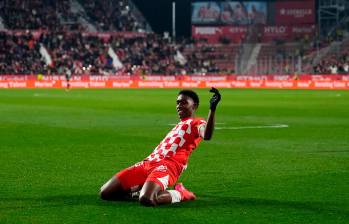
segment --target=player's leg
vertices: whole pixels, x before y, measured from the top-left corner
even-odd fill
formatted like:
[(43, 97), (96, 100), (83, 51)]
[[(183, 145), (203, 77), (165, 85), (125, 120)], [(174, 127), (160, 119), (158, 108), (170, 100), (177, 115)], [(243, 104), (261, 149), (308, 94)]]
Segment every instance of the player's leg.
[(131, 199), (132, 193), (140, 190), (145, 181), (147, 177), (146, 170), (143, 163), (141, 162), (119, 172), (115, 175), (106, 183), (101, 187), (100, 196), (103, 200), (120, 200)]
[(70, 79), (67, 79), (66, 82), (66, 91), (69, 91), (70, 89), (70, 85), (71, 87), (70, 83)]
[(150, 181), (146, 181), (143, 186), (140, 193), (139, 200), (142, 205), (147, 206), (154, 206), (158, 205), (158, 193), (162, 191), (162, 187), (157, 183)]
[(117, 176), (113, 176), (110, 180), (103, 185), (100, 190), (100, 195), (101, 199), (106, 200), (120, 200), (124, 199), (129, 195), (130, 195), (130, 189), (124, 190), (120, 181), (118, 177)]
[(182, 183), (176, 184), (174, 190), (162, 190), (162, 186), (157, 183), (151, 181), (147, 181), (143, 186), (143, 187), (140, 193), (139, 200), (142, 205), (147, 206), (154, 206), (159, 205), (176, 203), (191, 200), (195, 200), (196, 196), (191, 192), (184, 187)]
[(195, 194), (191, 192), (184, 187), (182, 183), (177, 183), (179, 184), (176, 184), (173, 190), (171, 190), (159, 191), (157, 195), (157, 203), (160, 204), (165, 204), (176, 203), (191, 200), (195, 200), (196, 198)]
[(166, 164), (161, 164), (153, 169), (147, 178), (146, 182), (144, 184), (140, 193), (139, 200), (142, 205), (149, 206), (154, 206), (164, 204), (168, 204), (175, 203), (188, 200), (195, 200), (195, 195), (184, 188), (183, 184), (177, 184), (174, 190), (166, 190), (167, 186), (172, 186), (176, 182), (179, 177), (170, 165)]

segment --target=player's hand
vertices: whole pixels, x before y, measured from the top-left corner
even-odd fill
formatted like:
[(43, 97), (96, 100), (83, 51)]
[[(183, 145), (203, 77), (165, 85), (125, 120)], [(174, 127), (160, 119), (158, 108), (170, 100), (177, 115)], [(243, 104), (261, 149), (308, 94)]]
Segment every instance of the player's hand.
[(212, 87), (210, 91), (210, 92), (214, 93), (214, 94), (210, 100), (210, 109), (214, 111), (215, 111), (218, 104), (221, 99), (221, 95), (218, 90), (219, 89), (217, 89), (213, 87)]

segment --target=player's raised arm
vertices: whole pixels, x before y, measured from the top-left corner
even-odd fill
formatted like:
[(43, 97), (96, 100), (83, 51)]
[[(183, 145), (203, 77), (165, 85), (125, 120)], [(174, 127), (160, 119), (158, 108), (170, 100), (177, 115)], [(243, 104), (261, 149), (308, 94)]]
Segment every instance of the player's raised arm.
[(212, 137), (214, 129), (215, 123), (215, 114), (216, 108), (218, 104), (221, 99), (221, 95), (217, 89), (213, 87), (212, 87), (210, 91), (210, 92), (214, 93), (214, 94), (210, 100), (210, 108), (205, 129), (201, 132), (201, 136), (202, 136), (204, 140), (210, 140)]

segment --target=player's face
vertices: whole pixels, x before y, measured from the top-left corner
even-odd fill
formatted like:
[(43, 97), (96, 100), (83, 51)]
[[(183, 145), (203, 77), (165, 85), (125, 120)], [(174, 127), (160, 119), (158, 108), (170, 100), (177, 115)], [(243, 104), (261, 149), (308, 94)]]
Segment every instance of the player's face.
[(179, 95), (178, 95), (176, 103), (177, 104), (176, 108), (179, 116), (182, 120), (184, 118), (191, 117), (194, 113), (196, 108), (196, 104), (194, 103), (193, 99), (185, 95), (181, 94)]

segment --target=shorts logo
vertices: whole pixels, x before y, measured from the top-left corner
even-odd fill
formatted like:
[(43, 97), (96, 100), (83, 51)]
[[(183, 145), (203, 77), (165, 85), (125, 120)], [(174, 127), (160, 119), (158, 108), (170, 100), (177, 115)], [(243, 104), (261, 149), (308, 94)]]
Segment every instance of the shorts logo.
[(167, 166), (163, 165), (161, 165), (157, 167), (154, 169), (154, 171), (165, 172), (167, 171)]

